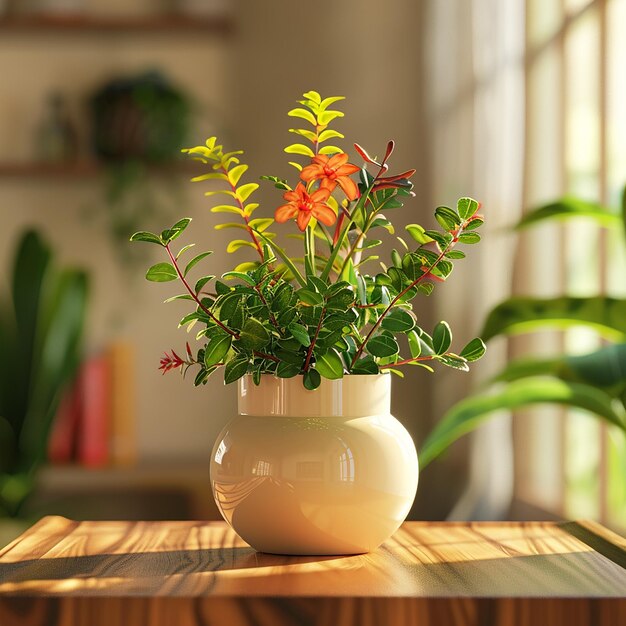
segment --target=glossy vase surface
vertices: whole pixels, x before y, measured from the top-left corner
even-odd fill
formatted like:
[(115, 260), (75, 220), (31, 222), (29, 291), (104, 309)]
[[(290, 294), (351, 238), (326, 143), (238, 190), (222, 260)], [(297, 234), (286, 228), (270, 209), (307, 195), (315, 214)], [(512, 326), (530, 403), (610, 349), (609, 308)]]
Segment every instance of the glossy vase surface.
[(211, 483), (216, 502), (224, 518), (245, 541), (259, 551), (282, 554), (316, 555), (355, 554), (373, 551), (396, 530), (408, 514), (416, 493), (418, 478), (418, 462), (415, 447), (409, 433), (390, 413), (391, 375), (350, 375), (334, 381), (324, 379), (316, 391), (308, 391), (303, 386), (301, 376), (288, 379), (263, 376), (259, 386), (254, 386), (251, 375), (239, 380), (238, 415), (223, 430), (217, 438), (211, 457)]

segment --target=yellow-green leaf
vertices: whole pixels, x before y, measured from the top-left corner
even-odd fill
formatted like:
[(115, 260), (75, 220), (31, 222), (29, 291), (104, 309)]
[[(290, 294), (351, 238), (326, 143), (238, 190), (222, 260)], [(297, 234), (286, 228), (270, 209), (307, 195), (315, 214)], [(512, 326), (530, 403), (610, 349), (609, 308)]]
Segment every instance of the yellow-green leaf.
[(243, 216), (243, 212), (240, 208), (230, 205), (217, 205), (219, 206), (212, 207), (211, 210), (212, 213), (233, 213), (238, 215)]
[(316, 138), (316, 133), (312, 131), (303, 129), (289, 129), (289, 132), (297, 134), (302, 136), (306, 138), (312, 142), (314, 142)]
[(301, 144), (293, 144), (286, 147), (283, 151), (289, 154), (297, 154), (309, 157), (314, 157), (314, 152), (308, 146)]
[(248, 217), (250, 217), (253, 213), (259, 206), (259, 204), (257, 203), (250, 203), (244, 206), (244, 214)]
[(324, 155), (331, 154), (342, 153), (343, 151), (342, 149), (336, 146), (329, 145), (322, 147), (319, 151), (319, 153)]
[(296, 108), (289, 111), (287, 115), (293, 117), (297, 117), (305, 120), (315, 126), (317, 124), (316, 120), (314, 116), (311, 112), (306, 109), (302, 108)]
[(345, 99), (345, 97), (341, 96), (336, 96), (334, 97), (330, 97), (326, 98), (320, 102), (320, 111), (324, 111), (327, 107), (334, 103)]
[(251, 227), (261, 232), (265, 231), (266, 229), (274, 223), (274, 219), (270, 218), (258, 218), (250, 221), (249, 224)]
[(219, 231), (228, 228), (237, 228), (246, 230), (246, 228), (245, 224), (241, 223), (224, 223), (222, 224), (218, 224), (214, 226), (214, 229)]
[(231, 170), (230, 170), (228, 174), (228, 178), (232, 185), (236, 186), (238, 183), (241, 177), (247, 170), (248, 166), (244, 164), (240, 164), (242, 165), (238, 165)]
[(296, 162), (288, 162), (288, 163), (299, 171), (302, 171), (303, 167), (302, 165)]
[(239, 272), (246, 272), (251, 271), (257, 268), (258, 266), (258, 262), (244, 262), (236, 266), (234, 271)]
[(318, 117), (319, 125), (326, 125), (336, 118), (344, 116), (344, 113), (339, 111), (333, 111), (330, 110), (322, 112)]
[(204, 195), (208, 197), (213, 196), (219, 194), (223, 194), (228, 195), (232, 197), (235, 197), (235, 193), (231, 191), (223, 189), (219, 189), (221, 190), (214, 190), (205, 192)]
[(324, 142), (332, 138), (339, 138), (343, 139), (345, 138), (343, 134), (333, 129), (328, 129), (321, 132), (318, 139), (319, 143)]
[(255, 248), (254, 244), (250, 242), (242, 240), (233, 240), (228, 244), (227, 249), (227, 253), (232, 253), (236, 251), (242, 247), (248, 247)]
[(248, 183), (238, 188), (237, 187), (236, 196), (242, 203), (246, 201), (251, 194), (259, 188), (259, 185), (256, 183)]
[(227, 178), (223, 173), (215, 172), (211, 172), (209, 173), (203, 174), (195, 177), (191, 179), (191, 182), (200, 182), (206, 180), (226, 180)]
[(313, 90), (303, 93), (303, 97), (312, 101), (318, 104), (321, 102), (321, 95), (316, 91)]

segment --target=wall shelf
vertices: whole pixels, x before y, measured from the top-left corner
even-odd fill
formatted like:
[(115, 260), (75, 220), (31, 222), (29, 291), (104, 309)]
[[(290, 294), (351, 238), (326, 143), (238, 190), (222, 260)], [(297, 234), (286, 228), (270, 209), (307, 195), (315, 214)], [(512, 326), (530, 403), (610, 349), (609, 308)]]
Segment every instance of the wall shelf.
[(74, 34), (123, 33), (136, 34), (140, 33), (151, 34), (191, 33), (228, 35), (233, 31), (233, 20), (227, 16), (203, 17), (191, 17), (179, 15), (160, 15), (151, 17), (85, 17), (81, 16), (73, 17), (50, 17), (36, 16), (4, 18), (0, 19), (0, 32), (4, 34), (14, 33), (18, 34), (27, 33), (39, 34), (52, 33)]

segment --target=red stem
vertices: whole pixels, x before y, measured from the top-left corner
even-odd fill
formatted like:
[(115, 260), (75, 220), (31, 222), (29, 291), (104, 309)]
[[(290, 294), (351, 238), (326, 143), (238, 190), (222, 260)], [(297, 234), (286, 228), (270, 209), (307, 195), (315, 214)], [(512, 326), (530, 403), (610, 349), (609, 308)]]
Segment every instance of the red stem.
[(307, 355), (304, 366), (304, 370), (305, 374), (308, 371), (314, 347), (318, 337), (326, 311), (326, 308), (323, 308), (320, 315), (320, 319), (317, 326), (315, 333), (308, 350)]
[(177, 273), (179, 278), (191, 296), (200, 308), (220, 327), (226, 332), (237, 339), (239, 339), (239, 334), (225, 326), (201, 301), (195, 292), (188, 283), (182, 273), (174, 256), (171, 251), (169, 244), (168, 243), (165, 247), (172, 263)]

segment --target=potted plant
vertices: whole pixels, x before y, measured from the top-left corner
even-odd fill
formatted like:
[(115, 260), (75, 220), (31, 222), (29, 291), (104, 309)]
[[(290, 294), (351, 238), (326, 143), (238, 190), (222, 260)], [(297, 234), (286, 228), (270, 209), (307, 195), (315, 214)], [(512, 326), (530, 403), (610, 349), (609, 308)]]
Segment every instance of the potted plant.
[[(246, 237), (229, 242), (227, 252), (245, 249), (254, 258), (217, 277), (210, 273), (191, 281), (189, 273), (212, 253), (204, 251), (183, 262), (193, 243), (175, 250), (174, 243), (191, 221), (186, 217), (159, 234), (139, 231), (130, 239), (162, 246), (169, 260), (152, 266), (145, 277), (154, 282), (180, 281), (186, 290), (169, 300), (187, 300), (193, 308), (179, 323), (184, 327), (197, 326), (198, 348), (166, 354), (160, 364), (164, 372), (178, 369), (184, 374), (195, 367), (195, 385), (203, 385), (214, 372), (221, 371), (227, 384), (239, 381), (239, 414), (219, 435), (210, 461), (213, 494), (224, 517), (245, 540), (260, 551), (297, 554), (340, 554), (365, 552), (375, 548), (396, 530), (409, 511), (417, 488), (418, 468), (415, 448), (409, 434), (390, 413), (390, 373), (400, 374), (403, 365), (416, 365), (431, 371), (430, 363), (440, 363), (463, 371), (486, 350), (480, 339), (473, 339), (459, 353), (451, 352), (452, 333), (446, 322), (439, 322), (431, 335), (418, 325), (411, 302), (419, 294), (428, 295), (451, 274), (453, 261), (465, 257), (458, 244), (475, 244), (480, 238), (476, 230), (483, 222), (476, 200), (461, 197), (455, 208), (438, 207), (434, 213), (440, 229), (428, 231), (416, 223), (406, 227), (411, 246), (399, 236), (389, 264), (378, 264), (374, 249), (382, 243), (381, 234), (395, 234), (387, 215), (412, 196), (412, 170), (390, 175), (389, 162), (395, 144), (390, 140), (381, 159), (372, 158), (358, 143), (353, 145), (364, 164), (352, 165), (345, 150), (327, 142), (345, 137), (328, 125), (344, 114), (330, 107), (343, 98), (324, 98), (310, 90), (288, 115), (306, 123), (291, 130), (302, 141), (284, 149), (304, 162), (291, 162), (297, 173), (294, 184), (272, 176), (262, 176), (282, 192), (273, 217), (257, 217), (258, 204), (252, 199), (260, 184), (244, 180), (248, 166), (240, 162), (241, 151), (226, 152), (215, 138), (185, 152), (208, 166), (208, 172), (193, 180), (213, 182), (206, 194), (224, 199), (210, 210), (228, 218), (215, 228), (232, 229)], [(294, 221), (304, 254), (293, 258), (277, 241), (274, 224)]]
[(29, 230), (21, 237), (16, 251), (8, 293), (0, 297), (0, 446), (0, 547), (13, 535), (24, 529), (20, 521), (24, 514), (24, 505), (34, 489), (37, 473), (46, 456), (48, 436), (62, 394), (72, 379), (80, 360), (82, 338), (88, 302), (88, 277), (82, 270), (59, 267), (49, 246), (36, 231)]

